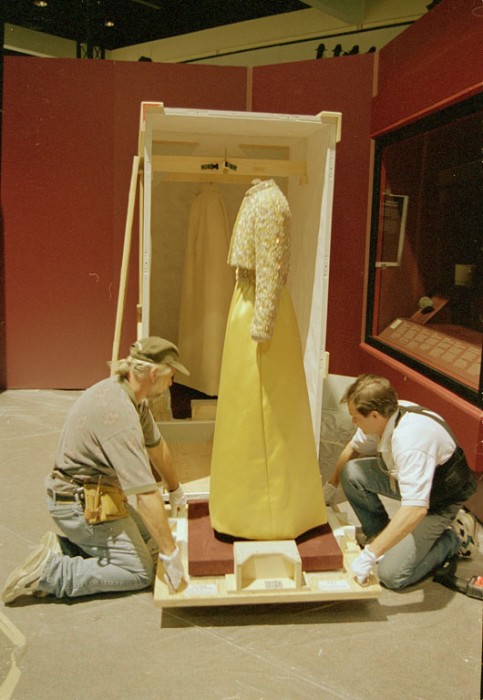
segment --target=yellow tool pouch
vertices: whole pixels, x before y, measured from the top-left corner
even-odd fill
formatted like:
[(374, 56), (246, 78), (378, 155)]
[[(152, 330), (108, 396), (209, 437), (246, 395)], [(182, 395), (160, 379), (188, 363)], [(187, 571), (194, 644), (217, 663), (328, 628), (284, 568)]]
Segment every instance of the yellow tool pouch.
[(84, 490), (84, 517), (88, 524), (96, 524), (126, 517), (129, 515), (127, 508), (127, 500), (122, 490), (116, 487), (104, 485), (99, 482), (96, 484), (85, 484), (83, 488)]

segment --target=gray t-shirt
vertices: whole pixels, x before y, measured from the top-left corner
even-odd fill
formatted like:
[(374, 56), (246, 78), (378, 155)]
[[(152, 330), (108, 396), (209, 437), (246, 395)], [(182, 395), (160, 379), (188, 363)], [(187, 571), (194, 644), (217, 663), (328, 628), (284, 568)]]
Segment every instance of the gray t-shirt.
[[(146, 401), (136, 404), (134, 394), (128, 382), (118, 377), (110, 377), (92, 386), (81, 395), (69, 412), (61, 435), (54, 467), (79, 483), (90, 482), (96, 484), (100, 475), (103, 484), (120, 486), (124, 490), (135, 488), (137, 492), (152, 491), (155, 483), (145, 448), (158, 445), (162, 438)], [(54, 478), (54, 488), (64, 491), (72, 491), (72, 487), (66, 479)]]

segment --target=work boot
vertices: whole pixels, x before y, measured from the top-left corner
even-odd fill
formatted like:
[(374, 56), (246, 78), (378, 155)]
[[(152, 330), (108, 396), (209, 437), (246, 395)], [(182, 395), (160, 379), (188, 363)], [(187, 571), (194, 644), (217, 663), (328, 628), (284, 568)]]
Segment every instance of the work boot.
[(2, 593), (2, 600), (7, 604), (14, 602), (16, 599), (24, 595), (35, 594), (39, 585), (41, 576), (45, 566), (52, 553), (46, 544), (40, 544), (33, 552), (22, 565), (14, 570), (8, 578)]
[(463, 509), (460, 509), (452, 523), (451, 526), (461, 541), (461, 545), (456, 554), (459, 558), (471, 559), (478, 551), (478, 524), (475, 517), (469, 512)]
[[(40, 541), (43, 545), (47, 546), (50, 551), (55, 554), (59, 556), (63, 556), (64, 552), (63, 551), (61, 541), (66, 538), (59, 537), (54, 531), (49, 531), (43, 535)], [(32, 592), (34, 596), (39, 598), (48, 596), (49, 594), (47, 591), (36, 590)]]

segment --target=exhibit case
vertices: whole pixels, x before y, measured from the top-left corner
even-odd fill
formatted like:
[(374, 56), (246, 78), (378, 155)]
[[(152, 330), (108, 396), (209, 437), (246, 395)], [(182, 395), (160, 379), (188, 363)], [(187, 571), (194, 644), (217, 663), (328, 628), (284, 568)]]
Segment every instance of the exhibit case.
[[(219, 274), (216, 269), (227, 266), (227, 248), (208, 242), (213, 233), (211, 225), (200, 224), (195, 247), (190, 239), (194, 204), (208, 186), (216, 191), (217, 225), (225, 219), (229, 237), (244, 195), (255, 180), (274, 179), (287, 198), (292, 216), (290, 270), (287, 285), (294, 304), (302, 345), (315, 442), (319, 443), (323, 379), (328, 370), (325, 343), (331, 223), (336, 143), (340, 138), (341, 114), (323, 111), (317, 115), (290, 115), (167, 108), (163, 104), (142, 103), (138, 157), (142, 166), (142, 197), (140, 293), (138, 312), (138, 335), (158, 335), (179, 341), (183, 299), (186, 295), (186, 257), (190, 249), (196, 247), (198, 259), (204, 259), (192, 282), (193, 295), (204, 296), (202, 280)], [(221, 352), (224, 338), (213, 341), (213, 352)], [(190, 362), (180, 346), (182, 358), (190, 368)], [(178, 440), (182, 426), (173, 426)], [(209, 255), (202, 249), (211, 245)], [(196, 325), (196, 314), (191, 325)]]
[(388, 132), (376, 138), (375, 163), (365, 342), (412, 368), (475, 405), (482, 406), (483, 272), (483, 171), (481, 161), (482, 103), (481, 94), (395, 131)]

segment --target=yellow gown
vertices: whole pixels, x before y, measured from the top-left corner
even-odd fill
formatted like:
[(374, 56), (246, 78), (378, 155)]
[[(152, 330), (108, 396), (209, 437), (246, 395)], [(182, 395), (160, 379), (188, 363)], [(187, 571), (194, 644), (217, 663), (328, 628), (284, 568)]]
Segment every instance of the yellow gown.
[(230, 308), (224, 346), (211, 467), (210, 494), (210, 517), (213, 530), (238, 538), (261, 540), (292, 539), (327, 521), (308, 398), (299, 332), (293, 306), (285, 285), (288, 272), (290, 237), (290, 213), (286, 198), (272, 179), (255, 185), (246, 194), (234, 227), (229, 262), (237, 267), (237, 280)]

